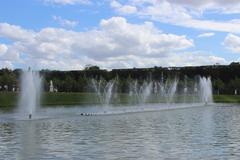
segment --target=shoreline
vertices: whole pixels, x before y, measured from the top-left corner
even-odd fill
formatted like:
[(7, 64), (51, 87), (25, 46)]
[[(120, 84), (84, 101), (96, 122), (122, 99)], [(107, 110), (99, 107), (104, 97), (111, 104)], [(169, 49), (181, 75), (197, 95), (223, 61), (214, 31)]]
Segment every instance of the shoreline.
[[(99, 104), (97, 101), (98, 98), (95, 93), (81, 92), (63, 92), (53, 93), (45, 92), (42, 97), (41, 104), (41, 105), (46, 106), (51, 106), (66, 105), (66, 106), (70, 105), (74, 105)], [(18, 98), (19, 93), (15, 92), (0, 92), (0, 108), (13, 108), (17, 106)], [(217, 103), (240, 103), (240, 95), (213, 95), (214, 102)], [(128, 102), (128, 95), (120, 92), (119, 96), (123, 104)], [(153, 103), (158, 103), (156, 102), (150, 102)]]

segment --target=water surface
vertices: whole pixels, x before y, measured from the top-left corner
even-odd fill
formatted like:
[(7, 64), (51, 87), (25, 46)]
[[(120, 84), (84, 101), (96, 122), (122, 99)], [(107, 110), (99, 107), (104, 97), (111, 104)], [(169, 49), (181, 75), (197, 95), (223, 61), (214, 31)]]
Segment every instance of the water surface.
[(113, 112), (94, 116), (80, 116), (80, 112), (96, 111), (96, 109), (89, 107), (81, 108), (64, 108), (46, 109), (35, 119), (31, 120), (21, 119), (13, 113), (0, 113), (0, 157), (3, 159), (68, 159), (100, 160), (111, 159), (140, 159), (144, 160), (149, 159), (189, 159), (193, 160), (206, 159), (225, 159), (238, 160), (240, 156), (240, 106), (234, 105), (226, 105), (222, 104), (217, 106), (205, 106), (184, 108), (178, 109), (162, 110), (151, 112), (125, 113), (117, 114), (121, 111), (127, 111), (126, 107), (119, 107), (117, 112)]

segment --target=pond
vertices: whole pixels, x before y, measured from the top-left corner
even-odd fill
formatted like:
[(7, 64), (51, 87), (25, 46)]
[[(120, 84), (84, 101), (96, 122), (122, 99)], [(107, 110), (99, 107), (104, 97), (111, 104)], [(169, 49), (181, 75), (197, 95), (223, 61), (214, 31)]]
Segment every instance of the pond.
[[(4, 112), (0, 113), (0, 157), (3, 159), (37, 159), (81, 159), (88, 160), (92, 159), (96, 160), (129, 159), (180, 159), (184, 160), (189, 159), (193, 160), (204, 159), (225, 159), (238, 160), (240, 156), (240, 106), (229, 104), (222, 104), (206, 106), (202, 105), (191, 106), (177, 104), (163, 107), (159, 104), (153, 105), (149, 104), (145, 106), (132, 107), (130, 106), (106, 107), (80, 107), (74, 106), (50, 108), (47, 107), (40, 109), (33, 119), (29, 120), (14, 113)], [(81, 113), (88, 114), (93, 116), (82, 116)]]

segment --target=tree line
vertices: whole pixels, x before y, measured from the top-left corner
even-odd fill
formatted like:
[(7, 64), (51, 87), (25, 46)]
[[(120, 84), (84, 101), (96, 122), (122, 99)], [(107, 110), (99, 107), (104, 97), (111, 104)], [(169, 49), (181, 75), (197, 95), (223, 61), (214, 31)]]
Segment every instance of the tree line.
[[(91, 79), (102, 79), (105, 81), (109, 81), (113, 79), (118, 79), (119, 92), (128, 92), (129, 81), (133, 80), (137, 80), (140, 82), (146, 80), (165, 80), (171, 78), (178, 78), (180, 83), (184, 83), (184, 80), (187, 79), (194, 81), (198, 76), (210, 76), (212, 81), (213, 87), (213, 92), (216, 94), (234, 94), (236, 90), (240, 91), (240, 64), (234, 62), (229, 65), (216, 65), (202, 66), (180, 67), (164, 67), (142, 68), (120, 69), (114, 69), (110, 71), (105, 70), (101, 69), (97, 66), (87, 66), (85, 69), (76, 71), (68, 71), (46, 70), (41, 70), (40, 73), (43, 78), (43, 87), (45, 91), (49, 91), (49, 87), (51, 79), (58, 92), (82, 92), (91, 91)], [(0, 69), (0, 91), (15, 91), (19, 88), (20, 82), (20, 77), (22, 70), (18, 69), (12, 70), (4, 68), (5, 69)]]

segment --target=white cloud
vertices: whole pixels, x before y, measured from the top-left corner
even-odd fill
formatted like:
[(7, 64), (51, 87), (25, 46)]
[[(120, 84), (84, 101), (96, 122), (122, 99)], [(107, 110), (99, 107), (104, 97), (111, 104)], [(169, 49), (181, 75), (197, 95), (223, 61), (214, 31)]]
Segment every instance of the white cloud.
[(173, 63), (175, 60), (175, 65), (178, 66), (191, 66), (208, 65), (212, 65), (217, 63), (220, 64), (228, 64), (229, 62), (223, 58), (221, 57), (211, 55), (199, 52), (192, 52), (194, 53), (186, 52), (188, 53), (183, 53), (182, 56), (175, 59), (174, 57), (173, 59)]
[(92, 2), (89, 0), (42, 0), (46, 3), (54, 4), (67, 5), (82, 4), (88, 4)]
[(240, 53), (240, 37), (233, 34), (228, 34), (225, 38), (223, 44), (225, 47), (227, 49), (234, 53)]
[(198, 38), (209, 37), (211, 37), (215, 35), (215, 33), (211, 32), (206, 32), (208, 33), (203, 33), (198, 35)]
[[(44, 28), (39, 31), (33, 31), (21, 28), (22, 27), (6, 24), (0, 24), (0, 26), (4, 26), (0, 32), (0, 36), (10, 40), (13, 42), (6, 47), (9, 49), (0, 49), (4, 51), (4, 56), (0, 57), (0, 61), (10, 61), (12, 64), (21, 63), (26, 66), (34, 66), (38, 69), (44, 68), (68, 70), (69, 69), (82, 69), (85, 65), (90, 64), (98, 65), (102, 68), (116, 68), (139, 67), (166, 66), (180, 66), (191, 64), (195, 65), (202, 64), (211, 64), (216, 62), (221, 63), (225, 62), (223, 58), (192, 53), (187, 53), (184, 51), (194, 46), (193, 40), (189, 39), (184, 35), (167, 34), (163, 33), (150, 22), (146, 22), (142, 24), (130, 24), (125, 18), (119, 17), (114, 17), (101, 21), (98, 28), (83, 32), (79, 32), (58, 28)], [(23, 38), (14, 35), (16, 31), (20, 33)], [(8, 32), (3, 31), (8, 30)]]
[(116, 9), (118, 13), (123, 14), (132, 14), (137, 12), (137, 8), (135, 6), (127, 5), (123, 5), (118, 2), (115, 0), (113, 0), (110, 5), (111, 5), (112, 8)]
[(26, 30), (24, 29), (19, 26), (11, 25), (7, 23), (0, 23), (0, 37), (7, 37), (12, 40), (17, 41), (28, 41), (33, 38), (34, 34), (34, 32), (30, 30)]
[(0, 68), (6, 68), (13, 69), (14, 66), (13, 66), (12, 62), (8, 61), (1, 61), (0, 59)]
[(12, 61), (13, 57), (11, 57), (12, 55), (9, 51), (9, 50), (8, 46), (4, 44), (0, 44), (0, 68), (13, 68), (13, 63)]
[(63, 17), (58, 16), (54, 16), (52, 17), (53, 19), (54, 20), (59, 23), (62, 27), (66, 27), (73, 28), (77, 26), (79, 22), (77, 21), (70, 20), (66, 19), (61, 18)]
[(146, 67), (161, 66), (165, 67), (174, 66), (191, 66), (208, 65), (212, 65), (217, 63), (222, 64), (228, 64), (228, 61), (221, 57), (213, 56), (208, 54), (195, 52), (182, 52), (180, 53), (173, 53), (168, 55), (164, 57), (148, 57), (144, 58), (137, 56), (132, 55), (119, 57), (112, 59), (106, 64), (111, 68), (119, 68), (140, 67)]
[(203, 0), (199, 1), (185, 0), (167, 0), (171, 3), (180, 4), (178, 5), (183, 5), (183, 6), (191, 8), (192, 10), (196, 10), (200, 12), (209, 11), (217, 11), (223, 14), (238, 13), (240, 13), (240, 1), (238, 0), (227, 0), (229, 1), (223, 0)]
[(18, 61), (19, 59), (19, 52), (17, 50), (17, 46), (15, 49), (15, 45), (9, 46), (8, 46), (4, 44), (0, 44), (0, 61)]
[(199, 1), (189, 0), (129, 0), (126, 2), (132, 5), (141, 6), (148, 5), (148, 6), (160, 4), (164, 2), (166, 2), (175, 5), (185, 8), (186, 8), (190, 11), (188, 12), (191, 13), (201, 14), (206, 11), (215, 11), (222, 14), (239, 13), (240, 13), (240, 1), (238, 0), (227, 0), (229, 1), (223, 0), (203, 0)]
[(6, 53), (8, 49), (8, 47), (4, 44), (0, 44), (0, 56), (4, 55)]
[(126, 3), (122, 4), (115, 0), (115, 4), (120, 3), (120, 7), (116, 7), (112, 6), (118, 13), (120, 8), (123, 6), (130, 6), (136, 8), (136, 12), (128, 13), (131, 14), (137, 15), (140, 17), (150, 18), (151, 20), (158, 21), (175, 25), (180, 26), (192, 28), (212, 31), (231, 32), (240, 33), (240, 19), (233, 19), (224, 21), (210, 20), (204, 17), (203, 13), (209, 12), (213, 12), (221, 17), (221, 14), (240, 13), (240, 1), (234, 0), (229, 1), (219, 0), (205, 0), (201, 1), (181, 0), (130, 0)]

